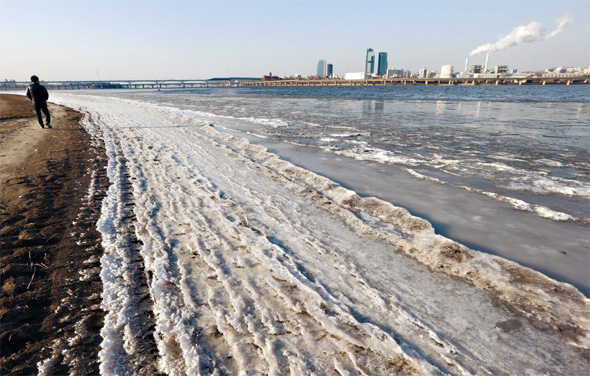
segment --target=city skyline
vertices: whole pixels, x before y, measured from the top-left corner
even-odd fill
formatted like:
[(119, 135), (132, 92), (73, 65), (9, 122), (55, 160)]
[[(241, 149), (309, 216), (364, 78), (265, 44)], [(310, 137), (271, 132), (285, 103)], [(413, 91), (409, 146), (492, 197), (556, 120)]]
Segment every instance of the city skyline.
[[(537, 71), (556, 66), (590, 66), (590, 4), (586, 1), (510, 1), (418, 1), (411, 4), (396, 1), (386, 2), (371, 1), (360, 4), (339, 1), (321, 2), (294, 1), (277, 3), (229, 1), (223, 2), (145, 2), (122, 1), (100, 2), (47, 1), (43, 2), (7, 0), (0, 4), (0, 11), (5, 16), (0, 31), (4, 37), (0, 43), (0, 79), (26, 80), (32, 73), (49, 80), (200, 78), (236, 76), (258, 77), (270, 71), (278, 75), (312, 75), (319, 56), (332, 64), (336, 75), (364, 71), (363, 53), (369, 45), (375, 51), (387, 51), (389, 67), (417, 71), (424, 67), (438, 71), (442, 65), (453, 65), (457, 71), (462, 70), (466, 57), (475, 49), (482, 47), (497, 48), (503, 37), (511, 37), (518, 26), (529, 27), (538, 34), (537, 39), (525, 34), (524, 41), (492, 52), (489, 65), (507, 65), (522, 71)], [(486, 55), (470, 56), (470, 65), (484, 64)], [(332, 37), (321, 43), (316, 42), (315, 35), (328, 33)], [(555, 22), (566, 15), (573, 19), (562, 27)], [(358, 14), (370, 15), (370, 22), (358, 21)]]

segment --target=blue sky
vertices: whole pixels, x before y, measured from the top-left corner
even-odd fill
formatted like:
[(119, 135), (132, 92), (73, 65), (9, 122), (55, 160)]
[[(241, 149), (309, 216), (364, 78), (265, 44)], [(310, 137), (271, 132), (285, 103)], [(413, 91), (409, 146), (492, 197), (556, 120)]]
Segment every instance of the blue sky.
[[(590, 1), (486, 1), (482, 0), (458, 1), (243, 1), (34, 1), (0, 0), (0, 79), (26, 80), (33, 72), (43, 79), (84, 79), (205, 78), (231, 76), (259, 76), (269, 73), (283, 75), (315, 73), (317, 61), (322, 58), (333, 64), (335, 73), (362, 71), (366, 48), (388, 52), (390, 67), (418, 70), (423, 67), (438, 71), (443, 64), (453, 64), (456, 71), (461, 70), (470, 51), (482, 44), (494, 42), (517, 26), (537, 21), (549, 32), (555, 29), (555, 19), (567, 13), (575, 19), (561, 34), (547, 41), (519, 45), (490, 54), (490, 65), (505, 64), (520, 71), (544, 69), (551, 66), (590, 66)], [(469, 63), (484, 63), (485, 55), (472, 57)]]

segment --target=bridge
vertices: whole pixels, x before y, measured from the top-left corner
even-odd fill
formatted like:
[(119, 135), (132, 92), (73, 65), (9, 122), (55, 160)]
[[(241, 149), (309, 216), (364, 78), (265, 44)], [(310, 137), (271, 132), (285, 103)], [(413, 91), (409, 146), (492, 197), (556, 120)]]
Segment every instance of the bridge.
[(435, 78), (429, 79), (407, 78), (379, 78), (355, 80), (337, 79), (302, 79), (296, 80), (242, 81), (237, 86), (387, 86), (391, 85), (404, 86), (415, 86), (419, 85), (432, 86), (495, 85), (586, 85), (590, 84), (590, 76), (581, 76), (579, 77), (561, 77), (557, 78), (551, 77), (546, 78), (542, 77), (526, 77), (522, 78), (510, 77), (486, 78)]
[[(57, 80), (41, 81), (41, 83), (49, 89), (55, 90), (98, 89), (144, 89), (179, 88), (212, 87), (236, 86), (240, 83), (246, 81), (250, 82), (260, 80), (259, 78), (231, 77), (225, 78), (197, 79), (186, 79), (138, 80), (82, 80), (78, 81), (68, 80)], [(23, 89), (32, 82), (29, 81), (2, 81), (0, 87), (3, 91)]]
[[(241, 86), (383, 86), (395, 85), (408, 86), (422, 85), (429, 86), (503, 85), (590, 85), (590, 76), (581, 76), (579, 77), (562, 77), (558, 78), (550, 77), (531, 77), (523, 78), (509, 77), (487, 78), (437, 78), (429, 79), (403, 78), (351, 80), (339, 79), (317, 79), (279, 80), (263, 81), (259, 78), (237, 77), (202, 79), (174, 79), (152, 80), (120, 80), (56, 81), (42, 81), (41, 83), (51, 90), (104, 89), (150, 89), (173, 88), (216, 87)], [(30, 81), (0, 81), (0, 90), (24, 90)]]

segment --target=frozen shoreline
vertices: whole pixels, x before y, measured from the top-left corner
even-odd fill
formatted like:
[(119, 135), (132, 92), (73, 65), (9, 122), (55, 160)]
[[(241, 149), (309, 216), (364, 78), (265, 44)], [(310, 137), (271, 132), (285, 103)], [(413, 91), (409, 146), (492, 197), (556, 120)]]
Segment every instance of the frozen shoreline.
[[(296, 164), (330, 177), (364, 195), (380, 197), (431, 221), (438, 232), (473, 248), (501, 256), (538, 270), (553, 278), (573, 284), (586, 295), (590, 297), (590, 241), (587, 229), (589, 221), (590, 168), (587, 163), (588, 115), (587, 95), (580, 91), (543, 88), (507, 91), (500, 88), (489, 98), (485, 95), (478, 101), (470, 100), (471, 95), (483, 94), (475, 88), (437, 89), (424, 97), (420, 89), (343, 90), (359, 99), (329, 97), (331, 90), (268, 89), (258, 93), (254, 90), (182, 90), (158, 93), (137, 91), (102, 93), (124, 99), (134, 99), (168, 108), (171, 113), (213, 123), (220, 129), (269, 147)], [(541, 93), (543, 100), (552, 102), (535, 102)], [(392, 94), (396, 99), (382, 99)]]
[(363, 198), (325, 178), (281, 160), (261, 147), (223, 133), (184, 114), (140, 102), (87, 96), (59, 95), (57, 101), (88, 113), (88, 131), (100, 132), (109, 153), (109, 177), (114, 184), (109, 190), (99, 228), (103, 233), (103, 278), (110, 277), (103, 296), (113, 297), (103, 305), (112, 319), (105, 320), (102, 360), (103, 372), (133, 371), (133, 360), (145, 357), (137, 341), (146, 333), (138, 332), (133, 321), (137, 308), (133, 303), (133, 279), (111, 278), (132, 271), (135, 263), (128, 256), (120, 221), (124, 220), (128, 184), (135, 204), (135, 233), (141, 244), (140, 254), (150, 279), (149, 286), (156, 322), (154, 333), (159, 351), (159, 370), (171, 374), (213, 371), (281, 373), (334, 369), (381, 374), (394, 367), (403, 373), (449, 374), (550, 372), (569, 374), (583, 371), (589, 346), (587, 311), (590, 303), (572, 286), (560, 283), (504, 259), (469, 250), (434, 233), (428, 222), (412, 216), (406, 211), (371, 197)]
[[(407, 209), (412, 213), (433, 223), (437, 233), (457, 241), (473, 249), (500, 256), (539, 271), (551, 277), (574, 285), (588, 297), (590, 293), (590, 277), (585, 266), (590, 266), (590, 244), (587, 238), (587, 225), (583, 223), (557, 223), (527, 212), (516, 212), (509, 206), (500, 208), (497, 203), (478, 194), (431, 182), (418, 183), (397, 167), (339, 157), (314, 148), (304, 148), (237, 132), (229, 132), (239, 137), (244, 137), (256, 144), (265, 146), (288, 161), (336, 181), (364, 196), (374, 196)], [(429, 198), (421, 201), (415, 197)]]

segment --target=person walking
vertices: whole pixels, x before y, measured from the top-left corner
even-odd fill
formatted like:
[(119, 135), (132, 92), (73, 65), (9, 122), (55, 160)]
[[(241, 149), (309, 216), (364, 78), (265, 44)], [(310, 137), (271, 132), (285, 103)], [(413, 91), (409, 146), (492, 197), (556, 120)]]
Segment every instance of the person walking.
[(47, 101), (49, 97), (48, 92), (44, 86), (39, 83), (39, 79), (36, 75), (32, 75), (30, 79), (33, 83), (27, 86), (26, 96), (33, 102), (40, 126), (45, 129), (42, 119), (42, 111), (45, 115), (47, 128), (52, 128), (50, 120), (50, 114), (47, 105)]

